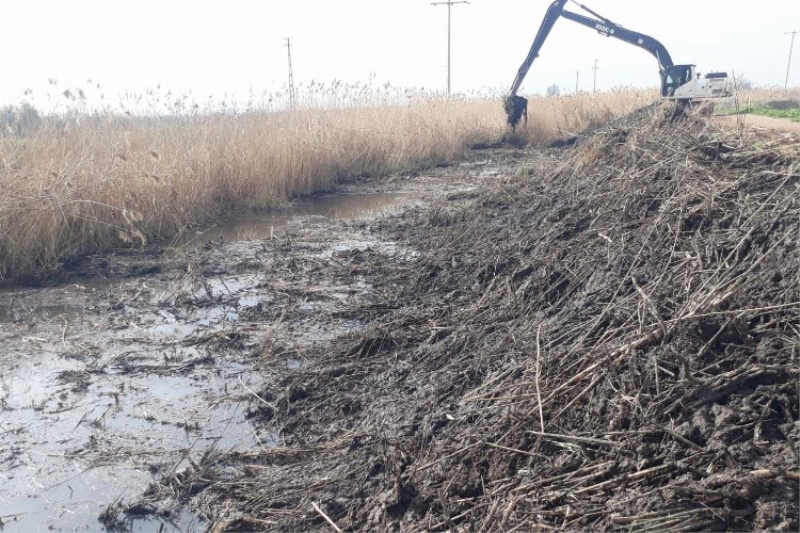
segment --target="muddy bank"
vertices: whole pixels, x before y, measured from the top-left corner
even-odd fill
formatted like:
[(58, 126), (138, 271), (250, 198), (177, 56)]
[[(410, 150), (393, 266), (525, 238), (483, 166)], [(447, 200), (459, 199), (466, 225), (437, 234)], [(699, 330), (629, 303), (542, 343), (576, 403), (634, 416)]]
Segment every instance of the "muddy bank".
[[(257, 452), (283, 445), (282, 437), (268, 428), (251, 425), (263, 408), (261, 391), (272, 386), (271, 367), (302, 369), (309, 347), (364, 328), (363, 317), (353, 311), (355, 301), (376, 302), (375, 282), (354, 266), (362, 257), (400, 258), (415, 253), (375, 230), (382, 220), (400, 210), (448, 194), (456, 203), (484, 180), (491, 180), (512, 166), (513, 151), (477, 151), (468, 162), (424, 173), (346, 187), (338, 194), (296, 203), (291, 211), (230, 220), (194, 234), (169, 248), (134, 249), (89, 259), (71, 272), (67, 282), (44, 287), (0, 291), (0, 520), (4, 531), (100, 530), (99, 514), (109, 526), (137, 531), (203, 530), (209, 524), (192, 509), (168, 513), (170, 501), (130, 508), (125, 516), (115, 512), (139, 497), (154, 479), (183, 475), (220, 454)], [(260, 356), (265, 350), (273, 355), (268, 369)]]
[(265, 380), (252, 416), (258, 427), (277, 436), (278, 446), (217, 455), (152, 485), (137, 505), (188, 507), (208, 521), (210, 531), (303, 530), (416, 531), (503, 531), (539, 529), (657, 531), (728, 530), (798, 530), (798, 388), (800, 348), (800, 288), (797, 229), (800, 225), (800, 177), (795, 138), (782, 136), (760, 143), (744, 134), (721, 131), (701, 118), (682, 121), (650, 109), (581, 139), (556, 169), (534, 157), (480, 191), (462, 196), (459, 206), (444, 202), (388, 219), (378, 226), (385, 238), (417, 254), (388, 257), (371, 249), (337, 258), (350, 275), (359, 275), (371, 288), (370, 297), (348, 311), (363, 328), (291, 352), (305, 363), (297, 369), (286, 366), (286, 350), (263, 345), (259, 359)]

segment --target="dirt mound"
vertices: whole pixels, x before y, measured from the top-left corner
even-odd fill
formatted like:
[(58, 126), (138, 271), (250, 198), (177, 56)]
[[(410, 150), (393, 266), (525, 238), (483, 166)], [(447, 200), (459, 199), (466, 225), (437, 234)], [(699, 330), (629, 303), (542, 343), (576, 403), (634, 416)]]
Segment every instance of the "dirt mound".
[[(258, 452), (216, 456), (152, 489), (150, 499), (188, 501), (214, 521), (212, 531), (242, 530), (497, 531), (542, 529), (652, 531), (733, 530), (798, 530), (798, 389), (800, 346), (800, 159), (796, 135), (756, 144), (743, 133), (723, 131), (701, 118), (675, 118), (669, 109), (649, 109), (580, 139), (560, 166), (544, 175), (536, 165), (497, 181), (466, 207), (442, 205), (387, 221), (383, 229), (416, 254), (399, 254), (393, 263), (376, 253), (352, 251), (336, 259), (373, 284), (374, 299), (352, 313), (367, 321), (367, 329), (306, 354), (263, 354), (276, 386), (262, 392), (253, 416), (272, 427), (284, 445)], [(284, 363), (300, 355), (310, 363), (293, 370)]]

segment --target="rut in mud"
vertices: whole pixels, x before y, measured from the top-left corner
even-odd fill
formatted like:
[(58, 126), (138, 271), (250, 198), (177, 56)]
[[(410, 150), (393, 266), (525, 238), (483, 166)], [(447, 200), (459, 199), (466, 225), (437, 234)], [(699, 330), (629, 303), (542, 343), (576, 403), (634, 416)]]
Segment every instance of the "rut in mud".
[[(210, 531), (272, 530), (363, 531), (503, 531), (540, 529), (654, 531), (798, 529), (800, 328), (800, 161), (798, 136), (777, 134), (765, 139), (719, 129), (701, 118), (675, 119), (667, 109), (646, 109), (581, 138), (555, 170), (533, 164), (467, 197), (467, 205), (420, 208), (380, 224), (386, 237), (417, 253), (387, 257), (371, 250), (353, 250), (336, 258), (349, 275), (363, 278), (372, 288), (371, 296), (349, 312), (366, 327), (334, 340), (291, 351), (264, 345), (260, 358), (266, 383), (251, 414), (260, 425), (276, 435), (280, 445), (206, 457), (194, 467), (151, 486), (139, 504), (161, 513), (185, 504), (210, 521)], [(306, 361), (300, 369), (286, 366), (287, 358)]]

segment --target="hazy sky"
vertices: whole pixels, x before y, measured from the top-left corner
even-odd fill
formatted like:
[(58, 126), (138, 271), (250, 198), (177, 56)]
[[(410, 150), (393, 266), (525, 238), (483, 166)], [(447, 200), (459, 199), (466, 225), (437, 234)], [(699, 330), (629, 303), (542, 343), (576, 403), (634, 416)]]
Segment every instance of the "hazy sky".
[[(126, 90), (139, 93), (158, 85), (179, 95), (191, 90), (196, 99), (227, 93), (246, 94), (251, 86), (255, 93), (278, 90), (288, 80), (286, 37), (291, 37), (295, 84), (341, 80), (349, 83), (374, 79), (373, 83), (444, 90), (446, 83), (447, 47), (447, 7), (416, 0), (382, 0), (360, 1), (322, 0), (226, 2), (170, 1), (159, 2), (106, 0), (102, 2), (1, 0), (0, 103), (15, 103), (27, 88), (40, 98), (48, 91), (48, 78), (58, 79), (58, 89), (82, 87), (88, 91), (90, 78), (109, 99)], [(800, 29), (800, 0), (743, 1), (729, 0), (585, 0), (589, 7), (623, 26), (652, 36), (664, 43), (676, 63), (696, 63), (700, 71), (723, 70), (741, 75), (759, 84), (783, 86), (791, 38), (783, 33)], [(452, 7), (452, 91), (507, 90), (526, 55), (550, 1), (536, 0), (476, 0)], [(594, 62), (598, 59), (597, 83), (599, 90), (621, 85), (656, 86), (658, 78), (656, 60), (644, 51), (561, 18), (556, 25), (521, 89), (522, 94), (542, 92), (552, 83), (574, 92), (577, 71), (580, 89), (591, 90)], [(789, 84), (800, 86), (800, 38), (798, 34)], [(567, 9), (582, 12), (573, 2)]]

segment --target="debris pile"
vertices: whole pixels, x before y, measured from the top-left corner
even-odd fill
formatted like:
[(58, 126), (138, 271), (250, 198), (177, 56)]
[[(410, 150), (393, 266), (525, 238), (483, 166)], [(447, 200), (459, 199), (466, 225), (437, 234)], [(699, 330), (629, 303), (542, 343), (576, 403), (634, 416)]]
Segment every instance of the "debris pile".
[[(721, 130), (700, 117), (675, 118), (668, 109), (651, 107), (580, 138), (557, 166), (544, 174), (538, 165), (499, 179), (467, 205), (443, 204), (385, 221), (383, 230), (415, 255), (399, 252), (395, 262), (368, 251), (351, 251), (336, 262), (373, 283), (374, 297), (351, 312), (367, 326), (349, 336), (304, 354), (267, 350), (263, 357), (276, 385), (260, 393), (254, 418), (274, 431), (281, 445), (254, 452), (216, 456), (152, 489), (152, 500), (176, 497), (213, 520), (211, 530), (423, 531), (606, 530), (633, 531), (755, 530), (795, 531), (800, 527), (798, 387), (800, 358), (800, 138)], [(301, 368), (289, 368), (285, 359), (307, 360)]]

